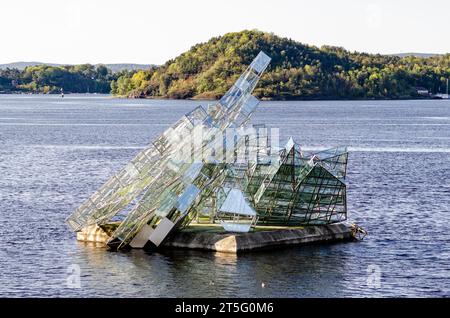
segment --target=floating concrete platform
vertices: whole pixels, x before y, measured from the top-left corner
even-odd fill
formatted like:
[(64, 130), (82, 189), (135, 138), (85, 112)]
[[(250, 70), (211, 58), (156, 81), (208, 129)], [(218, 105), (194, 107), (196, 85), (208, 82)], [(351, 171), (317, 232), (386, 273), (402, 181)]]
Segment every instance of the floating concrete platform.
[(178, 233), (163, 244), (165, 248), (177, 248), (207, 250), (220, 252), (235, 253), (274, 248), (282, 246), (288, 246), (337, 241), (348, 241), (354, 239), (353, 232), (350, 226), (342, 223), (329, 225), (289, 228), (283, 227), (277, 228), (269, 227), (271, 228), (257, 227), (256, 230), (248, 233), (219, 233), (212, 231), (203, 231), (187, 229)]
[[(354, 231), (354, 227), (346, 223), (338, 223), (329, 225), (297, 227), (271, 227), (257, 226), (253, 231), (246, 233), (234, 233), (224, 232), (220, 226), (195, 224), (188, 227), (170, 237), (160, 248), (174, 248), (204, 250), (231, 253), (236, 253), (267, 249), (272, 249), (278, 247), (342, 241), (350, 241), (355, 239)], [(77, 237), (78, 241), (105, 243), (108, 241), (109, 237), (106, 231), (97, 226), (91, 226), (77, 233)]]

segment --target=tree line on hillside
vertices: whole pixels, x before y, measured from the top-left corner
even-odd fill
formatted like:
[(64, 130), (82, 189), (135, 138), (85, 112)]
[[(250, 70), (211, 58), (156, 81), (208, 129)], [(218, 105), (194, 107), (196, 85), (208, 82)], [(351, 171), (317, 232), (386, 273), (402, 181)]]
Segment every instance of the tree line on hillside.
[(8, 68), (0, 71), (0, 93), (13, 93), (17, 92), (28, 93), (58, 93), (62, 90), (68, 93), (110, 93), (111, 82), (122, 76), (127, 76), (128, 71), (124, 71), (117, 73), (113, 73), (110, 69), (103, 65), (97, 65), (84, 64), (80, 65), (60, 66), (39, 65), (26, 67), (23, 71), (15, 68)]
[(351, 52), (339, 47), (324, 46), (320, 48), (303, 44), (286, 38), (282, 38), (270, 33), (252, 30), (226, 34), (213, 38), (206, 43), (197, 44), (188, 51), (158, 67), (125, 74), (112, 81), (111, 91), (114, 95), (133, 97), (168, 98), (218, 98), (227, 90), (261, 49), (271, 57), (272, 61), (254, 93), (259, 97), (269, 99), (346, 99), (369, 98), (418, 98), (418, 89), (424, 88), (434, 93), (444, 92), (446, 83), (446, 79), (450, 77), (450, 54), (427, 58), (390, 56)]

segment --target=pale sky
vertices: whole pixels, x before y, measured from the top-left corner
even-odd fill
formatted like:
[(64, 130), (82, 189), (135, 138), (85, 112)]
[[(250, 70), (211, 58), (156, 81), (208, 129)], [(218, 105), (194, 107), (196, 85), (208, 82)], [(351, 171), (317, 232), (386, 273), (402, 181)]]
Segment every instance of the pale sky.
[(194, 44), (207, 41), (211, 37), (246, 29), (257, 29), (270, 32), (305, 43), (320, 46), (325, 44), (340, 46), (352, 50), (383, 54), (405, 52), (440, 53), (450, 52), (449, 32), (450, 28), (450, 1), (446, 0), (264, 0), (163, 0), (159, 1), (127, 0), (1, 0), (0, 5), (0, 63), (20, 61), (35, 61), (72, 64), (79, 63), (132, 63), (161, 64), (187, 50)]

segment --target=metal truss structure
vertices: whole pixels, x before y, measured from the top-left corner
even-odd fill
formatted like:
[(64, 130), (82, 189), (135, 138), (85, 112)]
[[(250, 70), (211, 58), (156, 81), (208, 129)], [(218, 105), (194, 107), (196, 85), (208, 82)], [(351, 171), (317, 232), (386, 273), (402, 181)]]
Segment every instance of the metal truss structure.
[(279, 155), (268, 162), (257, 164), (247, 170), (246, 177), (246, 192), (257, 212), (259, 218), (258, 225), (285, 225), (289, 226), (330, 224), (346, 220), (347, 214), (345, 175), (348, 155), (345, 147), (326, 150), (309, 156), (303, 156), (299, 146), (290, 138), (284, 149), (281, 150)]
[(338, 148), (325, 151), (305, 157), (291, 138), (282, 150), (271, 144), (266, 133), (246, 134), (245, 131), (264, 131), (248, 124), (250, 118), (260, 101), (251, 95), (271, 59), (261, 51), (227, 93), (216, 103), (205, 108), (200, 106), (184, 116), (174, 125), (169, 128), (81, 205), (66, 221), (74, 231), (79, 231), (88, 226), (107, 224), (118, 214), (124, 211), (129, 212), (112, 235), (108, 245), (115, 250), (127, 246), (141, 248), (148, 244), (159, 246), (173, 232), (186, 226), (195, 219), (213, 223), (218, 220), (227, 231), (247, 231), (256, 224), (267, 225), (287, 225), (327, 224), (346, 220), (346, 187), (344, 182), (346, 173), (347, 155), (346, 148)]

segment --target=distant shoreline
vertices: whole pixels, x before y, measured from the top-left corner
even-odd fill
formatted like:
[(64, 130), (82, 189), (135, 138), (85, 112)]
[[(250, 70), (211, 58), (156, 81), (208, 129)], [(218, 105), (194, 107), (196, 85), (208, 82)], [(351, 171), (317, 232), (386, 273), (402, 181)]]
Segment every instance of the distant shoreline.
[[(376, 100), (380, 101), (383, 100), (390, 101), (425, 100), (445, 100), (445, 99), (429, 97), (422, 97), (414, 98), (410, 97), (404, 98), (334, 98), (300, 98), (302, 97), (297, 98), (293, 97), (294, 98), (258, 98), (262, 101), (367, 101)], [(145, 97), (133, 98), (122, 96), (116, 96), (111, 94), (105, 93), (75, 93), (65, 92), (64, 94), (65, 96), (72, 95), (85, 95), (89, 96), (98, 95), (108, 95), (112, 98), (117, 99), (122, 99), (137, 100), (141, 99), (156, 100), (178, 100), (201, 101), (210, 101), (218, 99), (200, 98), (180, 98), (150, 97)], [(43, 93), (21, 92), (0, 92), (0, 95), (48, 95), (57, 96), (62, 94), (56, 93)]]

